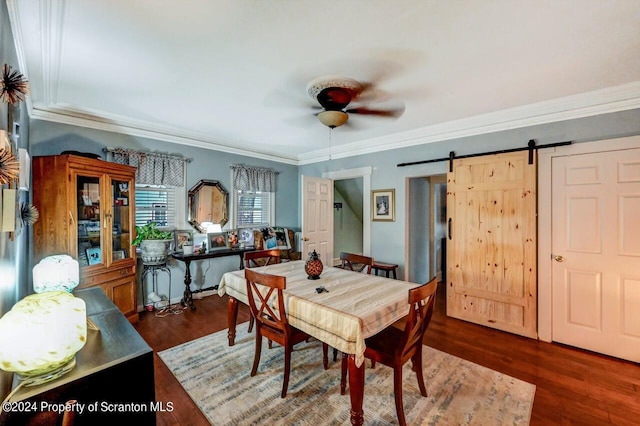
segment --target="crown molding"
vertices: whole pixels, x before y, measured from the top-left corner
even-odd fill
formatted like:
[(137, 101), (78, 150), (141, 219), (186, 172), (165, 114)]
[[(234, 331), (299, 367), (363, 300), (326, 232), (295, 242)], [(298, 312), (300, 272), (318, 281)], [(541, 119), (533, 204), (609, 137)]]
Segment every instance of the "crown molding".
[(386, 136), (364, 140), (329, 149), (320, 150), (298, 155), (299, 164), (309, 164), (330, 159), (336, 159), (425, 144), (526, 127), (617, 112), (640, 108), (640, 80), (631, 83), (566, 97), (527, 105), (452, 121)]
[(252, 148), (235, 148), (240, 145), (234, 141), (216, 141), (194, 134), (186, 135), (182, 130), (170, 128), (159, 129), (146, 123), (136, 122), (119, 117), (100, 117), (96, 114), (75, 110), (69, 106), (59, 105), (55, 107), (33, 107), (32, 118), (159, 140), (294, 165), (301, 165), (407, 147), (538, 125), (640, 108), (640, 81), (627, 84), (552, 100), (470, 117), (376, 138), (363, 140), (331, 149), (324, 149), (289, 157), (277, 154), (257, 151)]
[(92, 129), (123, 134), (129, 136), (140, 137), (211, 150), (261, 159), (292, 165), (298, 165), (298, 161), (294, 158), (283, 157), (277, 154), (263, 153), (235, 147), (213, 141), (182, 135), (177, 131), (165, 131), (151, 130), (143, 126), (139, 127), (130, 123), (126, 124), (122, 121), (116, 122), (112, 121), (108, 122), (104, 119), (70, 110), (61, 109), (34, 107), (31, 112), (31, 118)]

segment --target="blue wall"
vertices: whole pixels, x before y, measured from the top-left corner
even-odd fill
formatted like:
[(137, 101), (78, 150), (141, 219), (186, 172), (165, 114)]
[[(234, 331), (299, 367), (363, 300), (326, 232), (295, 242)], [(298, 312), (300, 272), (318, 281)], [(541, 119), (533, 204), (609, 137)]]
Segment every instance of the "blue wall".
[[(404, 277), (405, 247), (411, 243), (405, 239), (405, 229), (409, 200), (406, 199), (407, 189), (406, 179), (447, 173), (447, 162), (441, 162), (397, 168), (397, 164), (448, 157), (449, 152), (454, 151), (457, 156), (526, 146), (530, 139), (534, 139), (538, 145), (564, 141), (572, 141), (579, 143), (640, 134), (640, 109), (517, 129), (396, 149), (300, 166), (299, 171), (300, 175), (319, 176), (324, 172), (353, 169), (372, 165), (371, 190), (394, 188), (396, 197), (396, 222), (373, 222), (371, 232), (371, 256), (384, 262), (400, 264), (399, 277)], [(418, 236), (412, 233), (409, 238), (429, 238), (429, 236)], [(425, 263), (429, 254), (425, 253)], [(340, 128), (333, 130), (338, 133)], [(428, 262), (425, 266), (428, 271)]]
[[(245, 164), (272, 168), (280, 172), (277, 179), (276, 208), (276, 225), (298, 230), (298, 212), (296, 206), (298, 197), (297, 166), (290, 165), (188, 146), (174, 144), (167, 142), (63, 124), (34, 120), (31, 124), (32, 156), (55, 155), (67, 150), (86, 152), (106, 156), (102, 149), (106, 147), (119, 147), (178, 154), (182, 155), (193, 160), (187, 165), (186, 190), (190, 188), (202, 179), (218, 180), (228, 190), (232, 190), (230, 164)], [(224, 273), (238, 268), (239, 260), (236, 256), (191, 263), (192, 290), (206, 289), (218, 284)], [(169, 296), (169, 285), (171, 285), (170, 299), (174, 302), (179, 301), (183, 293), (185, 268), (184, 263), (171, 260), (169, 265), (172, 271), (170, 284), (165, 274), (160, 274), (158, 281), (158, 293), (164, 296)], [(142, 306), (144, 300), (143, 295), (151, 291), (151, 280), (145, 283), (145, 290), (139, 289), (138, 305)], [(181, 229), (192, 229), (187, 223)]]
[[(31, 237), (30, 228), (23, 228), (14, 235), (13, 241), (7, 232), (0, 233), (0, 317), (4, 315), (17, 301), (27, 295), (30, 291), (31, 271), (29, 259), (30, 253), (29, 249)], [(8, 15), (6, 3), (0, 1), (0, 66), (7, 63), (15, 70), (19, 68)], [(20, 124), (20, 136), (17, 140), (17, 148), (28, 148), (29, 134), (28, 119), (24, 102), (17, 106), (18, 112), (14, 114), (14, 120)], [(0, 371), (0, 401), (9, 392), (13, 375)], [(0, 129), (9, 130), (8, 115), (8, 105), (0, 101)], [(26, 191), (20, 191), (18, 195), (18, 202), (30, 202), (30, 193)], [(7, 188), (7, 185), (1, 185), (0, 188)], [(0, 344), (8, 344), (8, 342), (0, 342)]]

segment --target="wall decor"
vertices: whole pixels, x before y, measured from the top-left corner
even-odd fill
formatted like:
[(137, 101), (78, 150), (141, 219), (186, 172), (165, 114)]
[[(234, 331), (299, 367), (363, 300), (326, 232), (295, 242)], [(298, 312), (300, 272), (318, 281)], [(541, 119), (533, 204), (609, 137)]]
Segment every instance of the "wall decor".
[(3, 188), (0, 193), (0, 231), (13, 233), (16, 228), (17, 209), (16, 198), (16, 189)]
[(395, 189), (383, 189), (381, 190), (372, 190), (372, 217), (373, 221), (395, 221)]
[(2, 68), (2, 78), (0, 82), (0, 98), (4, 102), (10, 104), (14, 104), (24, 100), (26, 95), (29, 93), (29, 83), (22, 74), (17, 70), (12, 70), (11, 66), (5, 63)]
[(18, 188), (21, 190), (28, 191), (30, 186), (31, 165), (31, 161), (30, 156), (28, 150), (23, 148), (19, 148), (18, 151), (19, 171)]
[(21, 203), (20, 208), (20, 216), (23, 226), (31, 226), (38, 220), (39, 216), (39, 212), (37, 208), (33, 204), (27, 203)]
[(226, 232), (221, 232), (217, 233), (208, 233), (208, 243), (209, 251), (213, 251), (217, 250), (226, 249), (228, 248), (228, 237)]
[(11, 151), (7, 149), (2, 149), (0, 152), (0, 184), (10, 184), (19, 177), (19, 162), (15, 155)]

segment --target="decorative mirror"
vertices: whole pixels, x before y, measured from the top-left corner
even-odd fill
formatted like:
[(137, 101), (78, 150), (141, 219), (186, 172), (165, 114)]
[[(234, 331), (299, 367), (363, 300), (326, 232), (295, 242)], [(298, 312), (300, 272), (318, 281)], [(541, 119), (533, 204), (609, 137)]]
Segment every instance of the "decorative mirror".
[(201, 233), (207, 233), (213, 225), (218, 225), (221, 229), (228, 221), (228, 213), (229, 195), (225, 188), (217, 180), (201, 180), (189, 190), (189, 223)]

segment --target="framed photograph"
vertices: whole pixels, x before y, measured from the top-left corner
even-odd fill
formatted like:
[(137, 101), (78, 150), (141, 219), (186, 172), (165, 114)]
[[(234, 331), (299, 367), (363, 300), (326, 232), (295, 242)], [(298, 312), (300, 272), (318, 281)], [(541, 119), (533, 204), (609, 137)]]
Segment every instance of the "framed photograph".
[(207, 233), (208, 239), (208, 246), (210, 251), (220, 250), (223, 249), (227, 249), (228, 247), (227, 243), (228, 239), (228, 234), (225, 232), (218, 232), (214, 233)]
[(384, 189), (382, 190), (372, 190), (372, 221), (395, 221), (395, 189)]
[(125, 251), (123, 250), (116, 250), (114, 251), (113, 252), (113, 260), (120, 260), (125, 258)]
[(233, 248), (237, 248), (239, 244), (238, 231), (235, 229), (229, 229), (227, 235), (228, 240), (227, 241), (228, 245), (232, 247)]
[(254, 239), (254, 229), (253, 225), (248, 227), (239, 227), (237, 231), (238, 239), (239, 243), (246, 247), (254, 247), (255, 244)]
[(175, 230), (174, 233), (174, 250), (177, 252), (184, 252), (182, 247), (185, 242), (193, 242), (193, 235), (192, 231), (188, 230)]
[(86, 256), (88, 261), (88, 265), (94, 265), (101, 264), (102, 262), (102, 255), (100, 247), (90, 247), (85, 250), (86, 252)]

